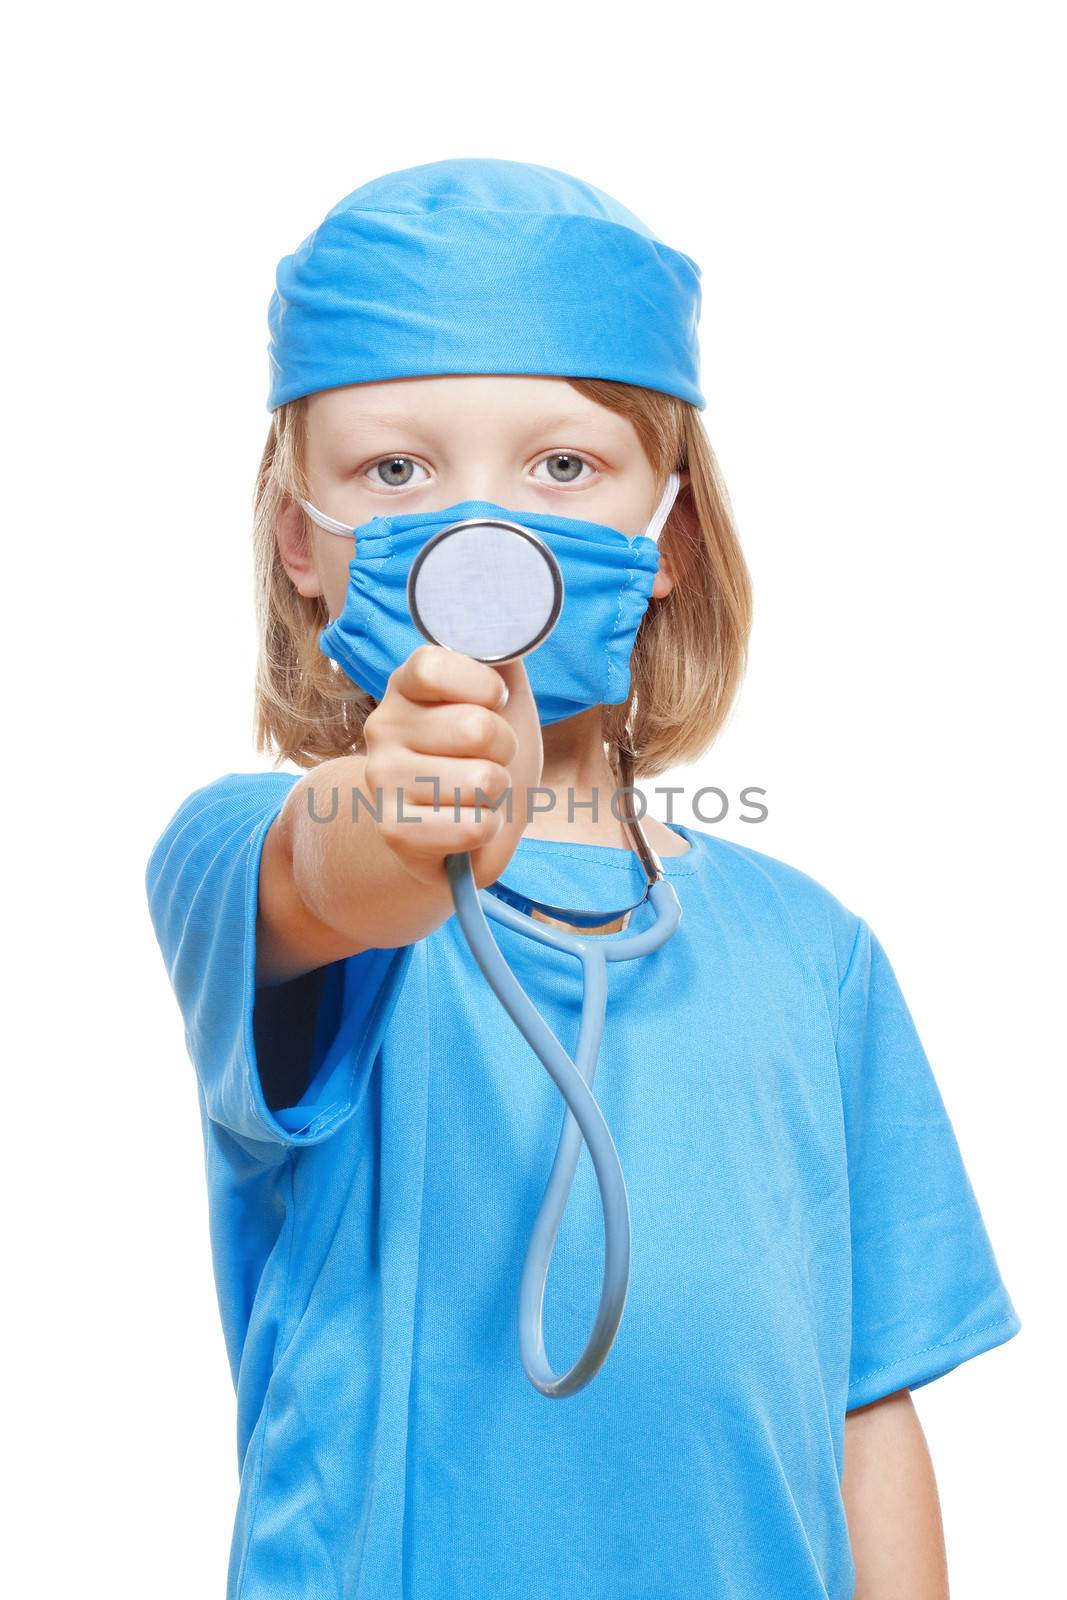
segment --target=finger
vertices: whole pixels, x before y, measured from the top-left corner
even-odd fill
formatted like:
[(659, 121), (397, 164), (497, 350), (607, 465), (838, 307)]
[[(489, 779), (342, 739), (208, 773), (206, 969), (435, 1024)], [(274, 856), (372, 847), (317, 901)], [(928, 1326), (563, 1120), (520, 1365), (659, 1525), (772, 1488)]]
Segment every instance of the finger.
[(391, 676), (390, 685), (407, 699), (419, 703), (470, 703), (498, 710), (507, 699), (501, 675), (488, 665), (462, 653), (428, 644), (416, 649)]
[(391, 848), (413, 857), (428, 858), (476, 850), (492, 840), (504, 825), (504, 814), (481, 808), (461, 807), (454, 814), (450, 807), (442, 811), (431, 807), (405, 806), (401, 813), (385, 820), (380, 826)]
[(501, 715), (477, 703), (415, 706), (403, 722), (400, 743), (417, 754), (451, 757), (482, 758), (507, 767), (514, 758), (518, 747), (517, 735)]
[(511, 785), (511, 777), (507, 767), (484, 757), (461, 758), (438, 755), (430, 759), (416, 750), (401, 749), (394, 752), (390, 760), (390, 771), (394, 790), (399, 789), (406, 801), (414, 806), (429, 806), (435, 804), (450, 810), (454, 807), (493, 804), (502, 799)]

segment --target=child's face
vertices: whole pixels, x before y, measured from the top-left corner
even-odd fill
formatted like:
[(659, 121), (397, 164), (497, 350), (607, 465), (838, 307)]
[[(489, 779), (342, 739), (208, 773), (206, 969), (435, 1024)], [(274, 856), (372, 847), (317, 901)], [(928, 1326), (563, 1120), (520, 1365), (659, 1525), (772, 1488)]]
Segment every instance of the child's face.
[[(315, 393), (308, 399), (306, 464), (310, 502), (320, 510), (355, 527), (376, 516), (438, 510), (465, 499), (485, 499), (514, 511), (533, 510), (605, 523), (632, 537), (644, 531), (659, 498), (653, 472), (631, 421), (578, 394), (565, 380), (548, 377), (479, 374), (412, 378), (354, 385)], [(352, 542), (314, 527), (308, 548), (300, 509), (288, 502), (279, 518), (277, 533), (283, 564), (301, 594), (325, 597), (332, 620), (344, 607)], [(666, 555), (662, 555), (652, 594), (661, 599), (674, 587)]]

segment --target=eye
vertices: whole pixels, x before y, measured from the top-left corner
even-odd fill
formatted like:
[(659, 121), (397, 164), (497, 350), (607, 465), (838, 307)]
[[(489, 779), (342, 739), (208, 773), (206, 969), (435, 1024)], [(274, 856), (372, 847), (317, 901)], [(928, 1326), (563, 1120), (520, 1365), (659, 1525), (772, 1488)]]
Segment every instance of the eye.
[(426, 469), (409, 457), (398, 455), (379, 459), (370, 466), (367, 475), (379, 474), (378, 481), (387, 487), (400, 488), (408, 486), (413, 480), (413, 473), (415, 469), (423, 472), (425, 476), (423, 481), (427, 481), (429, 476)]
[[(569, 452), (556, 452), (536, 464), (548, 468), (551, 481), (561, 484), (569, 484), (581, 480), (579, 475), (583, 466), (589, 468), (590, 474), (595, 475), (596, 469), (582, 457)], [(549, 481), (542, 477), (539, 481)]]

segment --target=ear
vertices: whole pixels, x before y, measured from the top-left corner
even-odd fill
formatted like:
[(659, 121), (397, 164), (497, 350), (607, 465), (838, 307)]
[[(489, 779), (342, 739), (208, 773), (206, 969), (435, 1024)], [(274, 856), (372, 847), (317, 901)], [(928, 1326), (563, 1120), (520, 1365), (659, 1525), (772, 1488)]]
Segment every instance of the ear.
[(287, 497), (278, 512), (275, 523), (275, 531), (281, 562), (299, 594), (309, 598), (320, 596), (323, 592), (314, 560), (313, 535), (308, 532), (300, 508), (293, 499)]
[(660, 552), (659, 567), (656, 573), (651, 592), (651, 597), (658, 600), (664, 599), (671, 593), (675, 586), (675, 580), (671, 568), (670, 559), (666, 552), (661, 548)]
[(669, 555), (662, 542), (664, 536), (676, 516), (680, 518), (689, 516), (688, 492), (690, 480), (689, 471), (681, 471), (679, 475), (680, 481), (677, 495), (660, 540), (660, 561), (651, 592), (651, 597), (660, 600), (666, 598), (676, 586), (676, 578)]

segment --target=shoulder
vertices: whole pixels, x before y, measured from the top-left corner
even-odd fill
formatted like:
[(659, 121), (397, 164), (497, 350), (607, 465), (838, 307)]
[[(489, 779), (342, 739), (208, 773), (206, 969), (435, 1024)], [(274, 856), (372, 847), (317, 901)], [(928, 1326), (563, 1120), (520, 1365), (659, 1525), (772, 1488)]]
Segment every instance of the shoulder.
[(152, 845), (148, 865), (149, 879), (157, 874), (164, 859), (180, 846), (182, 854), (246, 833), (268, 818), (273, 819), (302, 774), (280, 771), (232, 772), (218, 777), (193, 790), (178, 803)]
[(223, 819), (254, 811), (284, 798), (300, 778), (301, 774), (281, 771), (261, 771), (257, 772), (231, 772), (216, 778), (193, 790), (180, 801), (167, 824), (171, 827), (178, 818), (215, 812)]
[(824, 884), (800, 868), (751, 847), (724, 838), (708, 830), (687, 826), (686, 833), (704, 854), (707, 870), (704, 874), (709, 895), (727, 903), (760, 940), (781, 939), (800, 944), (827, 969), (826, 976), (839, 983), (847, 970), (858, 942), (866, 932), (866, 923)]

